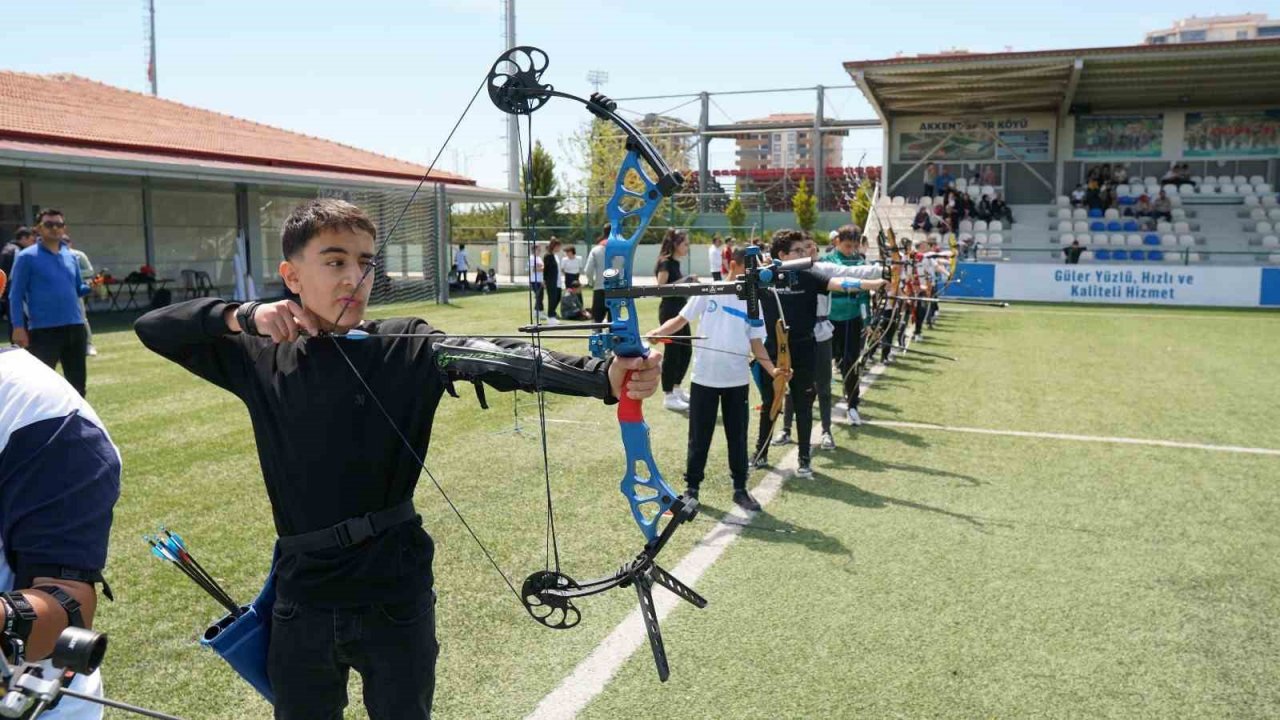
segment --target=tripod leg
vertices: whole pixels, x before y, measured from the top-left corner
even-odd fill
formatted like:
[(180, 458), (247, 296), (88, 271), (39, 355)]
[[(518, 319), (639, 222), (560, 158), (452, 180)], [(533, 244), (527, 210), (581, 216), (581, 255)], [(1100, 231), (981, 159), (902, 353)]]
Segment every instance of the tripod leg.
[(681, 598), (699, 608), (703, 608), (707, 605), (707, 601), (695, 591), (678, 579), (655, 564), (651, 568), (651, 572), (653, 581), (669, 590)]
[(669, 676), (669, 668), (659, 625), (656, 608), (653, 601), (651, 590), (653, 582), (646, 573), (636, 574), (633, 584), (638, 595), (639, 605), (649, 639), (660, 681), (666, 682)]

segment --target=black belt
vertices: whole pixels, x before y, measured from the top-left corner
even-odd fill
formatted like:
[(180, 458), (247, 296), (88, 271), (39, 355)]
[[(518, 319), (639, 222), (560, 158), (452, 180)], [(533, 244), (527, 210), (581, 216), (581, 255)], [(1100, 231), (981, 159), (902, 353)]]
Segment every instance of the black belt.
[(279, 538), (279, 547), (282, 553), (312, 552), (337, 548), (344, 548), (359, 544), (386, 531), (394, 526), (419, 518), (411, 500), (407, 500), (390, 508), (346, 520), (330, 527), (315, 531)]

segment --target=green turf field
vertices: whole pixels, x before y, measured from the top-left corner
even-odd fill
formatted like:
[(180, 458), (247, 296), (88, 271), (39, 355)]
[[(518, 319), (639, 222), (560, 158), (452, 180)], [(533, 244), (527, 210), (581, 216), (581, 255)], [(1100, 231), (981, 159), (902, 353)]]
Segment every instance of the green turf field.
[[(705, 611), (681, 606), (664, 624), (673, 678), (661, 686), (643, 646), (582, 715), (594, 719), (654, 713), (677, 718), (936, 717), (1277, 717), (1280, 713), (1280, 494), (1280, 456), (960, 433), (896, 426), (838, 427), (836, 453), (818, 453), (813, 480), (787, 479), (780, 494), (696, 585), (711, 603)], [(996, 310), (951, 308), (921, 348), (958, 357), (957, 362), (907, 355), (889, 367), (863, 402), (867, 419), (1280, 449), (1279, 315), (1247, 312), (1036, 306)], [(268, 718), (270, 709), (211, 654), (195, 641), (218, 607), (175, 571), (151, 557), (140, 537), (162, 523), (182, 532), (205, 566), (244, 602), (259, 588), (274, 537), (246, 414), (238, 401), (144, 350), (127, 326), (94, 320), (100, 356), (89, 362), (90, 397), (124, 455), (125, 471), (107, 573), (119, 600), (102, 606), (97, 625), (112, 637), (104, 676), (110, 696), (193, 718)], [(416, 499), (436, 542), (441, 654), (436, 704), (439, 718), (522, 717), (571, 672), (635, 605), (629, 589), (585, 600), (579, 628), (555, 633), (530, 621), (424, 476)], [(442, 404), (428, 465), (516, 583), (543, 564), (544, 487), (533, 397), (520, 398), (525, 436), (512, 435), (512, 397), (489, 392), (492, 410), (480, 411), (468, 387)], [(612, 411), (594, 400), (550, 397), (548, 444), (564, 568), (581, 579), (610, 572), (643, 544), (616, 487), (623, 463)], [(514, 293), (409, 308), (441, 327), (459, 332), (508, 332), (524, 318), (525, 296)], [(670, 566), (731, 506), (723, 444), (715, 444), (702, 497), (708, 512), (668, 546)], [(686, 424), (652, 400), (647, 404), (659, 467), (679, 489)], [(364, 717), (354, 681), (350, 717)]]

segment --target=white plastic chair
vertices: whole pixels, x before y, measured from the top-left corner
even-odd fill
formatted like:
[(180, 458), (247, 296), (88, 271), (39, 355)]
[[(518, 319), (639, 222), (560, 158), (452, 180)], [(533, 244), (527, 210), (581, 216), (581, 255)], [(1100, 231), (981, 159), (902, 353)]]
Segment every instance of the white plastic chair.
[(1143, 240), (1141, 234), (1128, 234), (1125, 238), (1125, 245), (1133, 247), (1143, 247)]
[(1183, 206), (1183, 200), (1181, 195), (1172, 195), (1167, 198), (1170, 200), (1171, 207), (1178, 208)]
[(1072, 219), (1072, 214), (1070, 208), (1059, 208), (1057, 211), (1057, 218), (1060, 220), (1068, 220), (1068, 221)]
[(1175, 221), (1185, 221), (1187, 217), (1185, 209), (1179, 208), (1173, 208), (1171, 211), (1172, 219)]
[(966, 219), (960, 221), (958, 230), (961, 232), (971, 232), (974, 230), (973, 223), (971, 220)]
[(1272, 194), (1261, 195), (1259, 199), (1261, 206), (1270, 208), (1273, 207), (1280, 206), (1280, 199), (1278, 199), (1276, 195)]
[(973, 226), (972, 228), (975, 233), (989, 230), (988, 229), (988, 222), (981, 220), (977, 220), (973, 222)]
[(1258, 221), (1255, 227), (1255, 232), (1265, 235), (1273, 232), (1274, 228), (1272, 223), (1265, 221)]
[(1168, 183), (1163, 185), (1161, 189), (1169, 196), (1175, 195), (1179, 193), (1178, 187), (1176, 184)]
[(1113, 246), (1122, 247), (1126, 244), (1125, 239), (1125, 235), (1122, 233), (1114, 233), (1110, 235), (1109, 244)]
[(891, 205), (896, 206), (906, 206), (906, 198), (903, 196), (893, 196)]
[(997, 220), (989, 221), (987, 228), (989, 231), (996, 232), (1003, 230), (1003, 225), (1002, 221)]
[(1077, 233), (1088, 232), (1090, 231), (1090, 222), (1083, 220), (1076, 220), (1073, 224), (1073, 231)]
[(1276, 247), (1280, 246), (1280, 237), (1273, 235), (1267, 235), (1262, 238), (1261, 241), (1262, 246), (1267, 247)]
[(1170, 248), (1178, 247), (1178, 240), (1176, 235), (1169, 233), (1161, 235), (1161, 247)]
[(1252, 221), (1267, 220), (1267, 211), (1259, 207), (1251, 210), (1249, 216)]
[(1248, 178), (1248, 183), (1252, 185), (1256, 185), (1261, 184), (1266, 182), (1265, 178), (1259, 175), (1255, 175)]
[(963, 192), (967, 189), (969, 185), (967, 179), (963, 178), (959, 178), (955, 180), (955, 185), (956, 189)]
[(983, 245), (987, 244), (989, 239), (987, 233), (975, 233), (973, 237), (974, 237), (974, 242), (979, 245)]
[(1157, 222), (1157, 232), (1162, 233), (1166, 233), (1173, 232), (1174, 230), (1173, 226), (1170, 222), (1161, 220)]
[(1271, 184), (1263, 182), (1264, 183), (1258, 183), (1253, 185), (1254, 191), (1259, 194), (1267, 194), (1275, 192)]
[(1192, 179), (1193, 181), (1202, 186), (1216, 186), (1218, 182), (1216, 177), (1210, 175), (1202, 178), (1194, 177)]
[(1195, 239), (1193, 235), (1189, 234), (1182, 234), (1178, 236), (1178, 240), (1179, 246), (1185, 246), (1183, 247), (1191, 246), (1195, 246)]
[(1245, 207), (1256, 207), (1261, 204), (1258, 195), (1250, 194), (1243, 197)]
[(1083, 208), (1075, 208), (1072, 212), (1072, 216), (1073, 220), (1088, 220), (1088, 211)]
[(1205, 179), (1200, 176), (1191, 176), (1190, 179), (1193, 185), (1199, 185), (1203, 183)]
[(1062, 220), (1058, 222), (1057, 227), (1058, 232), (1065, 233), (1074, 232), (1073, 223), (1068, 220)]
[(994, 245), (999, 245), (1003, 243), (1003, 238), (1002, 233), (996, 232), (994, 233), (989, 233), (988, 236), (987, 243)]
[(1070, 200), (1069, 196), (1063, 195), (1059, 195), (1056, 199), (1056, 205), (1061, 208), (1070, 208)]
[(1231, 180), (1232, 184), (1237, 185), (1252, 184), (1245, 176), (1241, 175), (1234, 175)]
[(1271, 264), (1280, 264), (1280, 253), (1273, 253), (1268, 256), (1268, 262)]
[(990, 185), (982, 185), (980, 190), (982, 194), (986, 195), (994, 199), (995, 191), (995, 187)]
[[(1080, 253), (1079, 259), (1079, 263), (1092, 263), (1094, 260), (1094, 253), (1090, 250), (1085, 250)], [(1280, 255), (1275, 256), (1280, 258)]]
[(1184, 233), (1188, 233), (1191, 231), (1190, 226), (1188, 222), (1182, 221), (1184, 222), (1177, 222), (1173, 224), (1173, 231), (1180, 234)]
[(1280, 208), (1271, 208), (1267, 213), (1267, 218), (1272, 221), (1280, 221)]
[(1110, 240), (1108, 235), (1103, 233), (1093, 234), (1093, 239), (1092, 244), (1098, 246), (1105, 247), (1111, 245)]
[(1116, 194), (1120, 197), (1128, 197), (1132, 196), (1131, 186), (1128, 184), (1119, 184), (1116, 189)]
[(1153, 176), (1145, 176), (1143, 179), (1143, 184), (1146, 186), (1150, 186), (1154, 185), (1158, 187), (1159, 183), (1157, 178)]
[(1227, 195), (1230, 194), (1237, 194), (1237, 189), (1235, 185), (1228, 183), (1226, 184), (1220, 184), (1218, 187), (1219, 194)]
[(1217, 176), (1217, 183), (1219, 186), (1233, 184), (1230, 176)]
[(1104, 211), (1104, 219), (1109, 220), (1119, 219), (1120, 215), (1118, 209), (1113, 208), (1109, 208)]
[(1076, 235), (1069, 233), (1065, 233), (1059, 236), (1059, 242), (1064, 245), (1071, 245), (1076, 239)]

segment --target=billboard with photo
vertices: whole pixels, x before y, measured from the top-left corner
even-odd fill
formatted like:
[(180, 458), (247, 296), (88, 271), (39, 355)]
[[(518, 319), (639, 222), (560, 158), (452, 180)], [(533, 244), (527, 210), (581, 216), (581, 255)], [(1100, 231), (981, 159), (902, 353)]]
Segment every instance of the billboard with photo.
[(1234, 156), (1280, 156), (1280, 109), (1254, 111), (1186, 113), (1184, 141), (1184, 156), (1188, 158)]
[(1163, 149), (1163, 116), (1159, 114), (1143, 115), (1085, 115), (1076, 117), (1073, 141), (1073, 156), (1077, 158), (1109, 158), (1160, 157)]
[(1053, 138), (1056, 122), (1053, 114), (1031, 114), (959, 119), (936, 116), (905, 116), (895, 120), (895, 159), (900, 162), (916, 162), (927, 157), (938, 162), (995, 160), (1013, 161), (1019, 158), (1030, 163), (1053, 160)]

